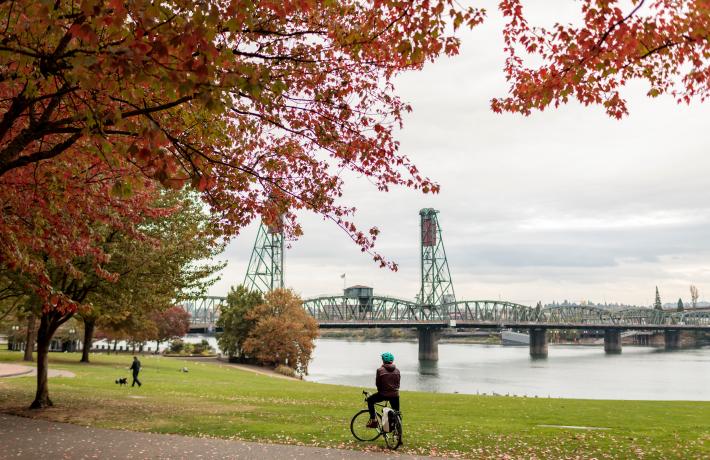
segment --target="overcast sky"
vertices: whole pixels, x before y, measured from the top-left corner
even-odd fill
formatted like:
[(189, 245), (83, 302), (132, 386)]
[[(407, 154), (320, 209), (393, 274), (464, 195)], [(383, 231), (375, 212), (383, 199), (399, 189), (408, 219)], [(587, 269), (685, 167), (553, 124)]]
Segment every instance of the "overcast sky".
[[(460, 56), (427, 65), (422, 72), (407, 74), (396, 81), (400, 96), (414, 107), (398, 137), (402, 149), (426, 175), (441, 183), (441, 194), (433, 196), (402, 189), (382, 194), (365, 180), (352, 175), (346, 189), (346, 201), (358, 208), (357, 221), (361, 228), (379, 226), (378, 251), (401, 266), (396, 274), (380, 268), (331, 223), (309, 214), (302, 218), (305, 235), (285, 253), (285, 283), (305, 297), (342, 291), (341, 273), (347, 273), (347, 283), (372, 285), (377, 293), (412, 299), (419, 289), (419, 209), (429, 206), (438, 210), (457, 299), (502, 299), (525, 304), (566, 300), (652, 304), (656, 285), (665, 303), (689, 298), (689, 284), (697, 284), (701, 299), (710, 298), (710, 154), (710, 104), (678, 105), (669, 98), (648, 99), (643, 82), (628, 87), (623, 93), (629, 100), (630, 116), (621, 121), (612, 120), (598, 107), (584, 107), (574, 104), (526, 117), (494, 114), (489, 109), (490, 98), (505, 94), (500, 16), (493, 2), (483, 2), (490, 14), (486, 23), (464, 35)], [(253, 225), (231, 244), (223, 257), (229, 260), (221, 281), (210, 290), (212, 295), (225, 295), (230, 285), (242, 283), (258, 226)], [(578, 2), (562, 0), (554, 2), (535, 2), (538, 9), (530, 12), (535, 23), (578, 19)]]

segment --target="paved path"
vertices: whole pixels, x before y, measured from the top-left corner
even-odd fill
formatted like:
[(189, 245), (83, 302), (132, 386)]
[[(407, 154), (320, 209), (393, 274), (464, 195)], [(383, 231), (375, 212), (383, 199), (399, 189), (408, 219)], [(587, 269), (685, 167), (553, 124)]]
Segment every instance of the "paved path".
[[(36, 367), (21, 365), (4, 363), (0, 363), (0, 378), (5, 377), (11, 377), (27, 375), (36, 375)], [(75, 373), (68, 371), (49, 368), (48, 371), (48, 377), (75, 377)]]
[(185, 436), (143, 433), (82, 427), (76, 425), (39, 420), (0, 414), (0, 458), (25, 459), (87, 459), (91, 458), (110, 459), (265, 459), (341, 459), (345, 460), (374, 459), (392, 459), (411, 460), (429, 458), (402, 455), (395, 453), (369, 453), (356, 451), (223, 440), (195, 438)]

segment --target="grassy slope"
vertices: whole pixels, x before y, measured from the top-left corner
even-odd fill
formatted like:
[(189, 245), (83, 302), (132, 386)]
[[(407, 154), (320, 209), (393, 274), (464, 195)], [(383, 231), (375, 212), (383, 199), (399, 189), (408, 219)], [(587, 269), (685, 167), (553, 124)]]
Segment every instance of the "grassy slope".
[[(257, 375), (225, 366), (155, 357), (143, 357), (142, 388), (118, 387), (113, 379), (129, 375), (130, 356), (92, 355), (92, 365), (78, 364), (79, 354), (52, 354), (51, 367), (73, 371), (77, 378), (50, 378), (50, 395), (57, 406), (41, 413), (26, 410), (34, 395), (34, 377), (0, 379), (0, 411), (92, 426), (154, 432), (328, 446), (381, 449), (382, 441), (368, 444), (356, 443), (349, 432), (350, 417), (363, 406), (360, 388), (292, 381)], [(710, 458), (710, 402), (649, 402), (519, 398), (403, 392), (405, 450), (414, 453), (460, 455), (472, 458), (498, 458), (507, 455), (517, 458)], [(566, 425), (604, 427), (610, 430), (588, 431), (542, 427), (538, 425)], [(19, 361), (20, 353), (0, 352), (0, 361)], [(178, 371), (183, 365), (190, 368), (187, 374)]]

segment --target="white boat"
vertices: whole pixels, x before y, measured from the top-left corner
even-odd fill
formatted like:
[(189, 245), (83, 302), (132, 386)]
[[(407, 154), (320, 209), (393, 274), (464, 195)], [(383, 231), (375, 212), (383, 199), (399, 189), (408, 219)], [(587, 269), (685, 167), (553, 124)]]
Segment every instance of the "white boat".
[(510, 330), (501, 330), (501, 340), (503, 345), (514, 346), (527, 346), (530, 342), (530, 338), (529, 334), (514, 331)]

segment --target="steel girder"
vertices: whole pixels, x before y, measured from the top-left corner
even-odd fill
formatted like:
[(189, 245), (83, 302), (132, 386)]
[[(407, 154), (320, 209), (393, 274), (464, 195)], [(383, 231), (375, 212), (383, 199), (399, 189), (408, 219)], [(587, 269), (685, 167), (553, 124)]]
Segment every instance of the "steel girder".
[(523, 305), (509, 302), (492, 300), (465, 300), (446, 304), (442, 306), (446, 311), (446, 317), (440, 319), (468, 321), (493, 322), (498, 323), (521, 322), (536, 322), (540, 316), (540, 310)]
[(670, 315), (673, 324), (683, 325), (710, 326), (710, 311), (684, 311), (682, 312), (675, 312)]
[(537, 320), (542, 323), (549, 323), (558, 324), (562, 323), (604, 325), (616, 325), (619, 323), (610, 310), (591, 306), (557, 306), (553, 307), (547, 307), (542, 309), (540, 318)]
[(319, 321), (351, 321), (356, 320), (369, 321), (376, 320), (381, 321), (404, 320), (413, 320), (418, 319), (418, 305), (413, 302), (395, 298), (375, 296), (369, 298), (364, 302), (357, 298), (341, 296), (324, 296), (303, 300), (303, 306), (309, 314)]
[(636, 309), (629, 309), (620, 311), (615, 314), (620, 324), (647, 325), (665, 325), (669, 326), (676, 325), (710, 326), (710, 311), (683, 311), (679, 312), (667, 311), (662, 311), (654, 309), (648, 309), (638, 308)]
[(303, 306), (316, 320), (331, 321), (354, 321), (358, 320), (367, 321), (429, 321), (438, 322), (456, 320), (495, 322), (534, 322), (539, 314), (536, 309), (526, 306), (507, 302), (486, 300), (480, 301), (464, 301), (454, 302), (432, 307), (419, 305), (414, 302), (395, 298), (374, 296), (364, 303), (355, 298), (340, 296), (325, 296), (303, 300)]
[(284, 287), (284, 276), (283, 272), (284, 264), (284, 237), (282, 232), (277, 228), (268, 226), (262, 222), (259, 227), (247, 270), (243, 284), (248, 290), (261, 292), (263, 294)]
[(219, 315), (220, 307), (224, 304), (226, 304), (226, 297), (210, 296), (206, 296), (184, 301), (180, 306), (190, 314), (190, 323), (193, 325), (214, 325), (216, 322)]
[[(303, 301), (303, 308), (319, 322), (359, 321), (380, 322), (430, 322), (440, 324), (457, 321), (504, 324), (508, 325), (536, 323), (543, 327), (565, 324), (574, 325), (588, 325), (598, 328), (606, 326), (617, 328), (647, 326), (651, 327), (666, 326), (699, 326), (710, 327), (710, 311), (691, 311), (677, 312), (661, 311), (648, 308), (638, 308), (615, 311), (589, 306), (563, 306), (536, 308), (510, 302), (491, 300), (473, 300), (452, 302), (435, 307), (425, 307), (411, 301), (390, 297), (374, 296), (365, 300), (337, 295), (310, 298)], [(225, 297), (211, 296), (185, 301), (181, 305), (191, 316), (191, 325), (214, 325), (219, 317), (220, 306), (227, 302)]]
[(438, 309), (442, 304), (455, 301), (455, 293), (444, 245), (442, 234), (437, 215), (438, 211), (431, 208), (420, 209), (420, 266), (421, 270), (420, 289), (418, 296), (418, 303), (431, 309)]

